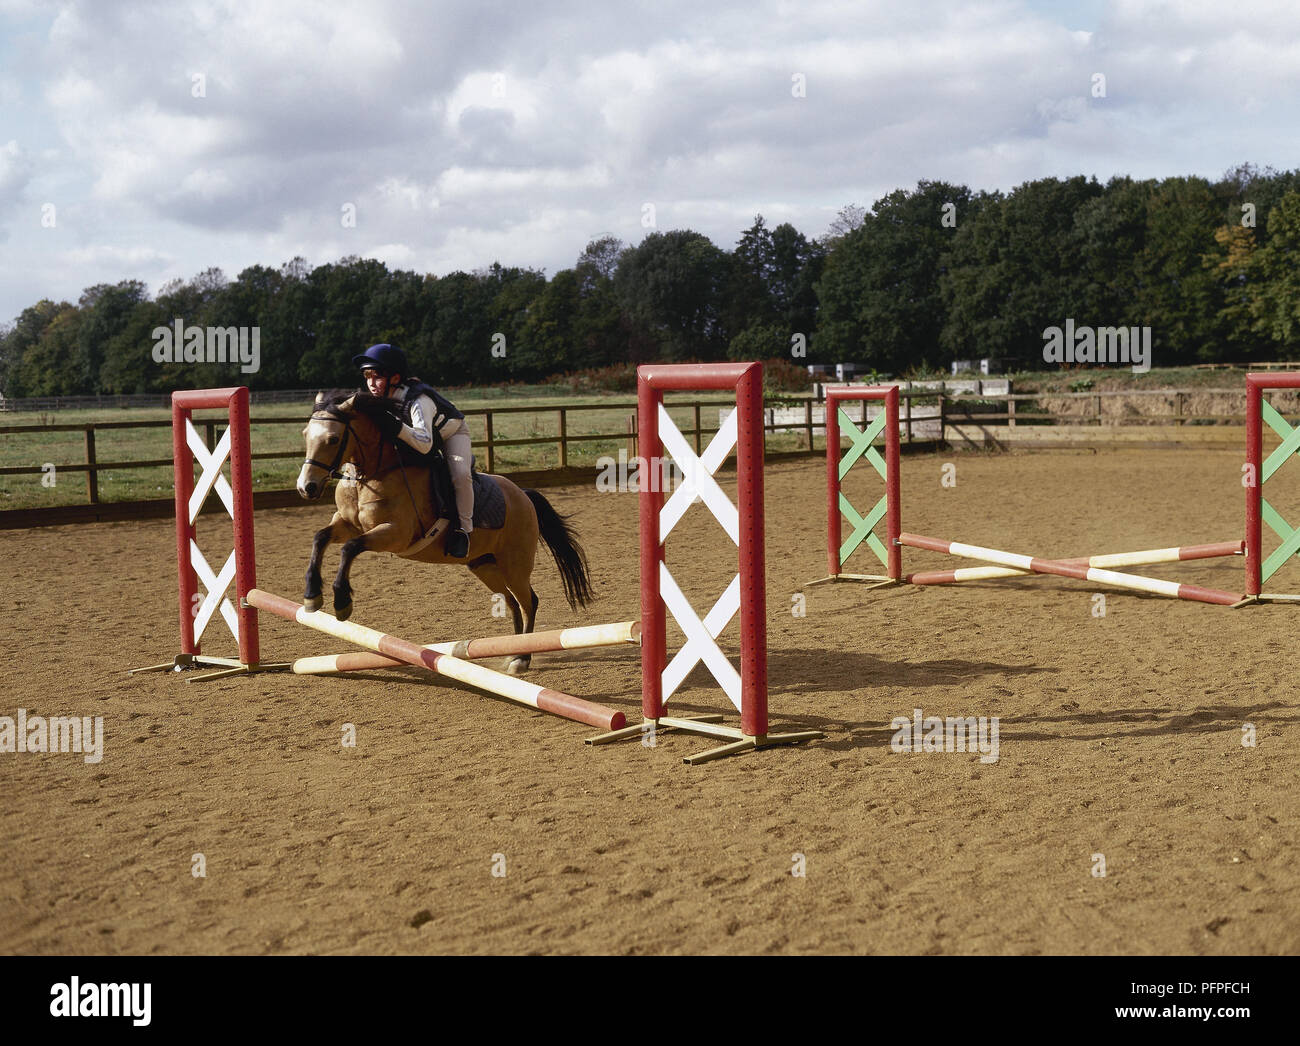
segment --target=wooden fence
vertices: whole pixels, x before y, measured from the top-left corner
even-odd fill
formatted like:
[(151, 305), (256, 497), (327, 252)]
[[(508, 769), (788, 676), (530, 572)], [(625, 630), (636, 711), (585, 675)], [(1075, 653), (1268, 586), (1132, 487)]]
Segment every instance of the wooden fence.
[[(1099, 427), (1171, 423), (1175, 426), (1244, 424), (1244, 391), (1238, 389), (992, 394), (954, 394), (939, 388), (910, 388), (901, 391), (900, 434), (904, 443), (944, 444), (950, 433), (969, 443), (971, 427), (986, 432), (1001, 430), (1009, 437), (1017, 427), (1090, 424)], [(621, 401), (546, 407), (524, 406), (482, 408), (464, 411), (468, 419), (482, 419), (475, 428), (475, 451), (485, 459), (486, 472), (496, 472), (499, 448), (554, 445), (557, 477), (570, 471), (570, 446), (591, 441), (628, 441), (630, 458), (634, 453), (636, 400)], [(83, 432), (84, 461), (55, 463), (56, 472), (86, 473), (85, 506), (100, 506), (99, 475), (114, 470), (173, 467), (171, 458), (101, 461), (96, 454), (96, 433), (108, 430), (170, 428), (170, 419), (149, 421), (92, 422), (43, 425), (0, 425), (0, 435)], [(767, 413), (764, 432), (800, 433), (801, 453), (818, 453), (814, 439), (823, 433), (822, 407), (814, 398), (789, 396), (767, 402), (769, 409), (785, 408), (782, 421)], [(706, 420), (704, 410), (733, 405), (724, 399), (708, 400), (673, 400), (671, 410), (690, 412), (691, 422), (681, 429), (700, 453), (703, 439), (718, 430)], [(555, 418), (553, 435), (502, 438), (496, 431), (497, 418), (519, 414)], [(1104, 413), (1103, 402), (1114, 397), (1162, 397), (1171, 403), (1170, 413), (1123, 417)], [(622, 431), (590, 433), (570, 432), (570, 418), (586, 411), (626, 411)], [(1188, 396), (1231, 395), (1243, 398), (1242, 414), (1190, 414), (1184, 409)], [(1023, 407), (1044, 400), (1090, 400), (1093, 408), (1088, 414), (1027, 411)], [(49, 522), (60, 522), (58, 511), (78, 506), (55, 506), (45, 509), (0, 511), (0, 526), (31, 525), (36, 513), (50, 513)], [(302, 450), (254, 452), (253, 461), (302, 459)], [(46, 465), (0, 466), (0, 476), (41, 475)], [(302, 425), (305, 419), (300, 415), (292, 417), (254, 417), (254, 425)], [(204, 429), (209, 446), (214, 446), (223, 421), (197, 419), (194, 425)], [(130, 517), (129, 505), (169, 506), (170, 501), (114, 502), (122, 511), (115, 517)], [(109, 518), (103, 514), (72, 513), (73, 518)], [(528, 472), (529, 481), (538, 484), (537, 472)]]

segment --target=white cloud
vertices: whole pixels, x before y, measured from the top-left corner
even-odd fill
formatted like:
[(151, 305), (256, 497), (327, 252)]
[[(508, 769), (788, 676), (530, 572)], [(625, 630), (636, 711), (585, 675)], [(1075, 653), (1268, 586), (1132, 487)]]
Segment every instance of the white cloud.
[(11, 139), (0, 146), (0, 243), (9, 238), (10, 222), (23, 205), (23, 198), (33, 173), (34, 164), (30, 157), (16, 140)]
[(166, 253), (151, 247), (125, 247), (113, 245), (98, 245), (68, 249), (60, 253), (60, 260), (69, 265), (76, 267), (99, 265), (110, 265), (141, 268), (151, 271), (172, 263), (174, 259)]
[[(659, 229), (690, 225), (729, 248), (757, 211), (818, 236), (840, 208), (928, 178), (1002, 189), (1045, 175), (1218, 173), (1242, 161), (1300, 167), (1294, 131), (1300, 94), (1300, 10), (1289, 0), (1259, 0), (1224, 9), (1218, 0), (1097, 0), (1060, 6), (1047, 0), (980, 0), (957, 7), (929, 0), (894, 6), (825, 0), (592, 5), (580, 0), (525, 6), (456, 2), (427, 6), (384, 0), (353, 7), (295, 0), (159, 3), (68, 0), (56, 9), (0, 0), (0, 11), (34, 19), (42, 35), (7, 53), (0, 105), (27, 98), (11, 131), (28, 151), (0, 153), (0, 196), (58, 200), (59, 236), (13, 226), (23, 249), (0, 256), (0, 318), (19, 310), (40, 294), (75, 298), (82, 285), (143, 274), (189, 275), (216, 264), (232, 275), (253, 262), (275, 266), (299, 253), (315, 264), (353, 253), (438, 273), (501, 262), (556, 270), (572, 264), (588, 239), (606, 232), (639, 242), (642, 203), (656, 203)], [(1091, 97), (1091, 77), (1106, 75), (1107, 97)], [(341, 226), (340, 207), (356, 206), (356, 228)], [(791, 95), (793, 73), (806, 77), (806, 98)], [(192, 92), (194, 74), (206, 78), (202, 98)]]
[(0, 146), (0, 200), (9, 201), (14, 199), (22, 192), (31, 176), (33, 163), (16, 140), (12, 139)]

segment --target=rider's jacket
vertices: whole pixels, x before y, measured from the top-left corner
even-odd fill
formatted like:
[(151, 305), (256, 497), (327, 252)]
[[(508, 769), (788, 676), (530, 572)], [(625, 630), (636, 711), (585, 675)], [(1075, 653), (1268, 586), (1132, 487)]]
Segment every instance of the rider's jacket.
[[(387, 395), (401, 403), (404, 426), (398, 437), (421, 456), (428, 456), (441, 447), (442, 440), (460, 430), (464, 416), (452, 403), (433, 388), (414, 377), (390, 389)], [(438, 439), (433, 438), (436, 431)]]

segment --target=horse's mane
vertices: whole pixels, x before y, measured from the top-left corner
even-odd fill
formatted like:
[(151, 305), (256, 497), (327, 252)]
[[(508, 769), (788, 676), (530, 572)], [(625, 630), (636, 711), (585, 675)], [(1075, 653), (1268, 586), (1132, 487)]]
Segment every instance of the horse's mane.
[(382, 409), (390, 413), (397, 414), (400, 409), (398, 405), (392, 402), (355, 389), (337, 389), (322, 390), (314, 401), (312, 408), (312, 412), (337, 408), (345, 401), (355, 396), (357, 397), (356, 405), (359, 413), (368, 414), (374, 409)]
[(336, 408), (341, 403), (357, 393), (357, 389), (349, 389), (335, 388), (319, 392), (313, 402), (313, 411), (329, 408)]

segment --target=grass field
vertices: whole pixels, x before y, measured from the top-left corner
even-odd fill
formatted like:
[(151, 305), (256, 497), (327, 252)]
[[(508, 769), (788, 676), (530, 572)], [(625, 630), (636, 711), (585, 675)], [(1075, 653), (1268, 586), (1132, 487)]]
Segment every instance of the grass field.
[[(601, 456), (615, 456), (628, 445), (627, 425), (635, 410), (634, 394), (577, 392), (559, 385), (515, 385), (445, 390), (464, 411), (492, 410), (493, 440), (559, 437), (559, 407), (597, 407), (567, 413), (567, 436), (614, 434), (605, 439), (569, 442), (568, 465), (593, 466)], [(60, 468), (86, 462), (84, 432), (0, 433), (0, 467), (56, 465), (53, 486), (43, 485), (41, 475), (0, 476), (0, 510), (87, 503), (87, 474)], [(1017, 391), (1100, 391), (1175, 389), (1196, 393), (1214, 389), (1235, 390), (1242, 387), (1242, 371), (1169, 368), (1136, 375), (1126, 367), (1062, 370), (1009, 374)], [(303, 449), (300, 431), (309, 409), (305, 397), (302, 405), (280, 404), (252, 407), (254, 453), (286, 453), (286, 459), (253, 461), (254, 488), (268, 490), (289, 489), (296, 475)], [(96, 461), (103, 463), (171, 458), (169, 427), (135, 429), (96, 429)], [(100, 471), (98, 479), (98, 501), (106, 502), (164, 498), (171, 492), (171, 470), (161, 467)], [(0, 426), (32, 426), (137, 421), (169, 422), (169, 412), (161, 407), (1, 414)], [(558, 444), (549, 442), (528, 446), (496, 447), (492, 466), (497, 473), (552, 468), (561, 464)], [(485, 416), (470, 416), (470, 428), (480, 468), (487, 469)], [(768, 434), (768, 451), (778, 452), (802, 449), (807, 442), (801, 434)], [(691, 408), (671, 410), (683, 432), (695, 425)], [(717, 415), (710, 406), (701, 411), (701, 426), (707, 431), (716, 428)], [(1021, 417), (1035, 413), (1035, 404), (1024, 402), (1017, 407)], [(1059, 409), (1091, 410), (1090, 402), (1072, 402)], [(528, 407), (523, 413), (494, 413), (501, 410)], [(1234, 409), (1215, 406), (1202, 409), (1218, 413)], [(916, 377), (943, 378), (938, 372)], [(271, 419), (289, 419), (287, 423), (272, 423)]]
[[(596, 466), (598, 457), (614, 456), (628, 447), (627, 424), (635, 412), (635, 397), (627, 394), (578, 394), (539, 387), (448, 390), (450, 397), (464, 411), (528, 407), (523, 413), (493, 413), (493, 440), (554, 437), (558, 442), (496, 448), (493, 465), (496, 473), (558, 467), (559, 407), (594, 407), (567, 413), (566, 435), (624, 434), (568, 443), (569, 466)], [(0, 476), (0, 510), (87, 503), (86, 474), (60, 468), (86, 462), (83, 431), (0, 433), (0, 467), (55, 465), (53, 486), (43, 485), (43, 475)], [(258, 490), (291, 489), (300, 466), (304, 449), (301, 430), (310, 410), (306, 400), (299, 408), (287, 403), (252, 407), (252, 441), (255, 453), (286, 453), (286, 459), (253, 461), (254, 488)], [(96, 460), (100, 463), (171, 459), (170, 424), (153, 428), (96, 429)], [(98, 501), (109, 502), (167, 498), (173, 489), (170, 466), (100, 471)], [(0, 415), (0, 425), (42, 427), (49, 425), (136, 422), (170, 422), (170, 413), (160, 407)], [(469, 420), (478, 466), (486, 471), (486, 417), (472, 414)], [(795, 450), (805, 444), (802, 435), (769, 435), (769, 451)], [(669, 411), (684, 432), (694, 428), (694, 411), (677, 406)], [(701, 427), (707, 432), (717, 428), (717, 406), (701, 409)], [(198, 420), (219, 418), (220, 412), (200, 412)]]

